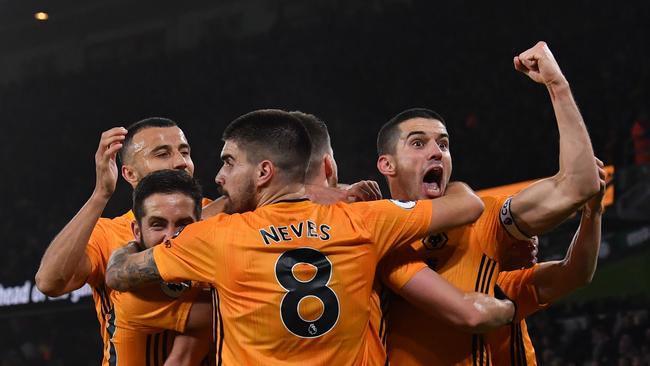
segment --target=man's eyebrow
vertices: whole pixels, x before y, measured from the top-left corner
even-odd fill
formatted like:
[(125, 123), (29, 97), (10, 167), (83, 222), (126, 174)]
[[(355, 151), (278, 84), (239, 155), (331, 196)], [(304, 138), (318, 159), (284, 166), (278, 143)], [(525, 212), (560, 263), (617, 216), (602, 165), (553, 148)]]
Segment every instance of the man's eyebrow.
[(160, 145), (156, 146), (150, 151), (155, 152), (161, 150), (171, 150), (171, 146), (169, 145)]
[(406, 136), (405, 139), (408, 139), (410, 136), (415, 135), (425, 135), (427, 134), (423, 131), (413, 131), (409, 132)]
[(233, 160), (234, 160), (233, 156), (229, 154), (225, 154), (221, 155), (221, 160), (223, 161), (230, 160), (228, 159)]
[(166, 218), (158, 216), (150, 216), (148, 219), (149, 222), (158, 221), (165, 221), (163, 222), (169, 221)]
[[(423, 131), (410, 131), (405, 138), (406, 139), (414, 135), (428, 135)], [(435, 138), (438, 139), (449, 138), (449, 135), (446, 133), (441, 133)]]
[(183, 148), (191, 149), (190, 145), (187, 143), (182, 143), (179, 145), (179, 149), (185, 149)]

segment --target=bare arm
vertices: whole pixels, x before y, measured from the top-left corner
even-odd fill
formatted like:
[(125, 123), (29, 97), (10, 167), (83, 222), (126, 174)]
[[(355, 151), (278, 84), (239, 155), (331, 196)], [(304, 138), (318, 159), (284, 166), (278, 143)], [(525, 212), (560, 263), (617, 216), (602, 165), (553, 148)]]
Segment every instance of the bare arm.
[(99, 146), (95, 155), (96, 169), (96, 185), (93, 193), (88, 201), (52, 241), (44, 254), (38, 271), (36, 275), (36, 285), (40, 291), (50, 296), (58, 296), (78, 288), (84, 284), (91, 270), (91, 263), (85, 252), (85, 250), (94, 228), (115, 188), (117, 180), (117, 166), (115, 160), (117, 152), (122, 146), (126, 132), (125, 128), (118, 127), (104, 132), (101, 137)]
[(482, 213), (484, 208), (483, 202), (466, 184), (459, 182), (450, 182), (443, 197), (433, 199), (431, 223), (429, 229), (430, 234), (447, 231), (451, 228), (471, 223), (478, 219)]
[(399, 294), (411, 303), (425, 311), (430, 315), (456, 326), (468, 332), (476, 333), (490, 331), (511, 322), (515, 311), (513, 303), (506, 300), (498, 300), (483, 293), (464, 293), (452, 285), (431, 269), (425, 268), (414, 275), (412, 279), (403, 286)]
[(538, 301), (543, 304), (555, 301), (575, 290), (590, 283), (593, 277), (596, 268), (601, 238), (601, 228), (602, 208), (601, 203), (605, 190), (605, 172), (601, 169), (601, 191), (589, 201), (584, 207), (579, 228), (575, 235), (564, 259), (560, 261), (544, 262), (538, 266), (533, 274), (533, 280), (538, 292)]
[(106, 272), (106, 284), (111, 288), (121, 292), (129, 291), (148, 283), (156, 282), (162, 280), (155, 262), (153, 255), (153, 248), (138, 252), (138, 246), (136, 242), (130, 242), (129, 244), (114, 251), (109, 261)]
[(202, 213), (201, 218), (204, 219), (211, 217), (224, 212), (224, 204), (225, 202), (223, 196), (216, 199), (207, 205), (202, 208)]
[(511, 207), (517, 226), (526, 234), (530, 236), (541, 234), (556, 226), (579, 208), (592, 196), (598, 192), (598, 176), (594, 164), (594, 154), (586, 127), (571, 92), (569, 84), (562, 73), (551, 52), (544, 42), (540, 42), (514, 59), (515, 68), (535, 81), (546, 85), (550, 95), (557, 122), (560, 137), (559, 148), (559, 171), (554, 176), (542, 180), (528, 187), (513, 197)]

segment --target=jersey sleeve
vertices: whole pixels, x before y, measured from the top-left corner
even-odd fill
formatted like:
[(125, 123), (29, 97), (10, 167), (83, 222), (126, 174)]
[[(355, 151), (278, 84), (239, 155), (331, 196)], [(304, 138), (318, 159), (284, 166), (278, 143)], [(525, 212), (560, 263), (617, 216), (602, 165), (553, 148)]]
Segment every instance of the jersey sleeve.
[(168, 282), (177, 282), (187, 280), (211, 283), (215, 282), (216, 257), (220, 242), (218, 233), (225, 234), (226, 225), (229, 220), (226, 215), (219, 215), (210, 219), (190, 224), (176, 237), (154, 247), (153, 254), (155, 262), (162, 279)]
[(482, 246), (482, 250), (491, 258), (496, 258), (499, 263), (509, 249), (511, 249), (513, 244), (520, 243), (528, 244), (513, 236), (507, 228), (508, 223), (514, 223), (511, 217), (501, 214), (505, 211), (509, 212), (509, 207), (510, 197), (506, 196), (482, 196), (481, 199), (483, 201), (485, 208), (483, 213), (475, 223), (473, 232), (477, 235), (477, 241)]
[(414, 275), (428, 265), (421, 259), (422, 257), (414, 245), (407, 245), (399, 248), (389, 253), (383, 258), (378, 267), (378, 272), (382, 282), (394, 292), (399, 293), (402, 287), (411, 280)]
[(533, 275), (538, 265), (531, 267), (532, 268), (506, 272), (500, 272), (497, 280), (497, 284), (508, 298), (515, 302), (517, 307), (514, 322), (518, 322), (539, 310), (545, 309), (549, 304), (547, 303), (541, 304), (538, 300), (537, 290), (533, 282)]
[(378, 258), (382, 258), (388, 251), (396, 247), (427, 235), (431, 223), (432, 209), (432, 204), (431, 200), (413, 201), (381, 200), (380, 201), (366, 202), (357, 204), (363, 219), (365, 225), (371, 236), (378, 254)]
[(86, 282), (92, 287), (103, 286), (108, 259), (110, 257), (109, 248), (109, 238), (106, 226), (105, 219), (101, 218), (95, 226), (92, 232), (88, 243), (86, 247), (85, 252), (91, 264), (91, 270)]

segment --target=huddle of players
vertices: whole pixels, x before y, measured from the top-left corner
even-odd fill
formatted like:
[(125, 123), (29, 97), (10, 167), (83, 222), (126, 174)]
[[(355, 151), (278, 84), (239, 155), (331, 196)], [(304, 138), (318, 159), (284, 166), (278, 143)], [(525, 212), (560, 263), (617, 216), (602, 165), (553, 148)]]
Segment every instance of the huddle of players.
[[(465, 184), (450, 181), (452, 164), (444, 118), (427, 109), (411, 109), (400, 113), (383, 126), (378, 135), (378, 170), (386, 177), (393, 200), (382, 200), (376, 182), (364, 181), (344, 188), (338, 187), (336, 165), (325, 125), (312, 115), (276, 110), (254, 111), (236, 119), (224, 130), (223, 164), (215, 179), (223, 196), (212, 202), (203, 198), (195, 180), (189, 145), (182, 131), (170, 120), (155, 118), (140, 121), (128, 129), (114, 128), (103, 133), (95, 158), (97, 182), (91, 198), (54, 239), (44, 255), (36, 280), (40, 290), (53, 297), (90, 283), (104, 343), (103, 365), (196, 365), (202, 361), (220, 364), (312, 364), (427, 365), (516, 365), (537, 364), (523, 318), (590, 281), (594, 273), (600, 238), (600, 216), (604, 174), (601, 163), (594, 157), (587, 132), (566, 81), (546, 44), (541, 42), (514, 58), (515, 68), (548, 88), (560, 133), (559, 173), (534, 184), (511, 197), (477, 197)], [(536, 242), (532, 237), (552, 228), (583, 207), (580, 227), (563, 261), (535, 263)], [(118, 180), (117, 154), (122, 162), (121, 174), (134, 188), (133, 210), (115, 219), (100, 218)], [(385, 286), (397, 295), (387, 304)]]

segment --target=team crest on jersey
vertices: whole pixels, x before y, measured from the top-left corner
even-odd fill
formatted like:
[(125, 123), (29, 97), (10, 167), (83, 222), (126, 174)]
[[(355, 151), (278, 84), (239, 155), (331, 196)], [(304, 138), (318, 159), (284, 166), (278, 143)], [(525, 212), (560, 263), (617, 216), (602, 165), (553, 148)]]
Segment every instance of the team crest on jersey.
[(391, 199), (390, 202), (391, 202), (399, 207), (403, 208), (404, 209), (411, 209), (416, 206), (416, 202), (414, 201), (397, 200)]
[(445, 246), (448, 240), (448, 237), (446, 233), (438, 233), (440, 234), (432, 235), (428, 236), (422, 239), (422, 242), (427, 249), (431, 250), (440, 249)]
[(166, 282), (162, 281), (160, 284), (161, 289), (164, 294), (174, 299), (180, 297), (182, 293), (191, 287), (191, 281), (186, 281), (178, 283)]

